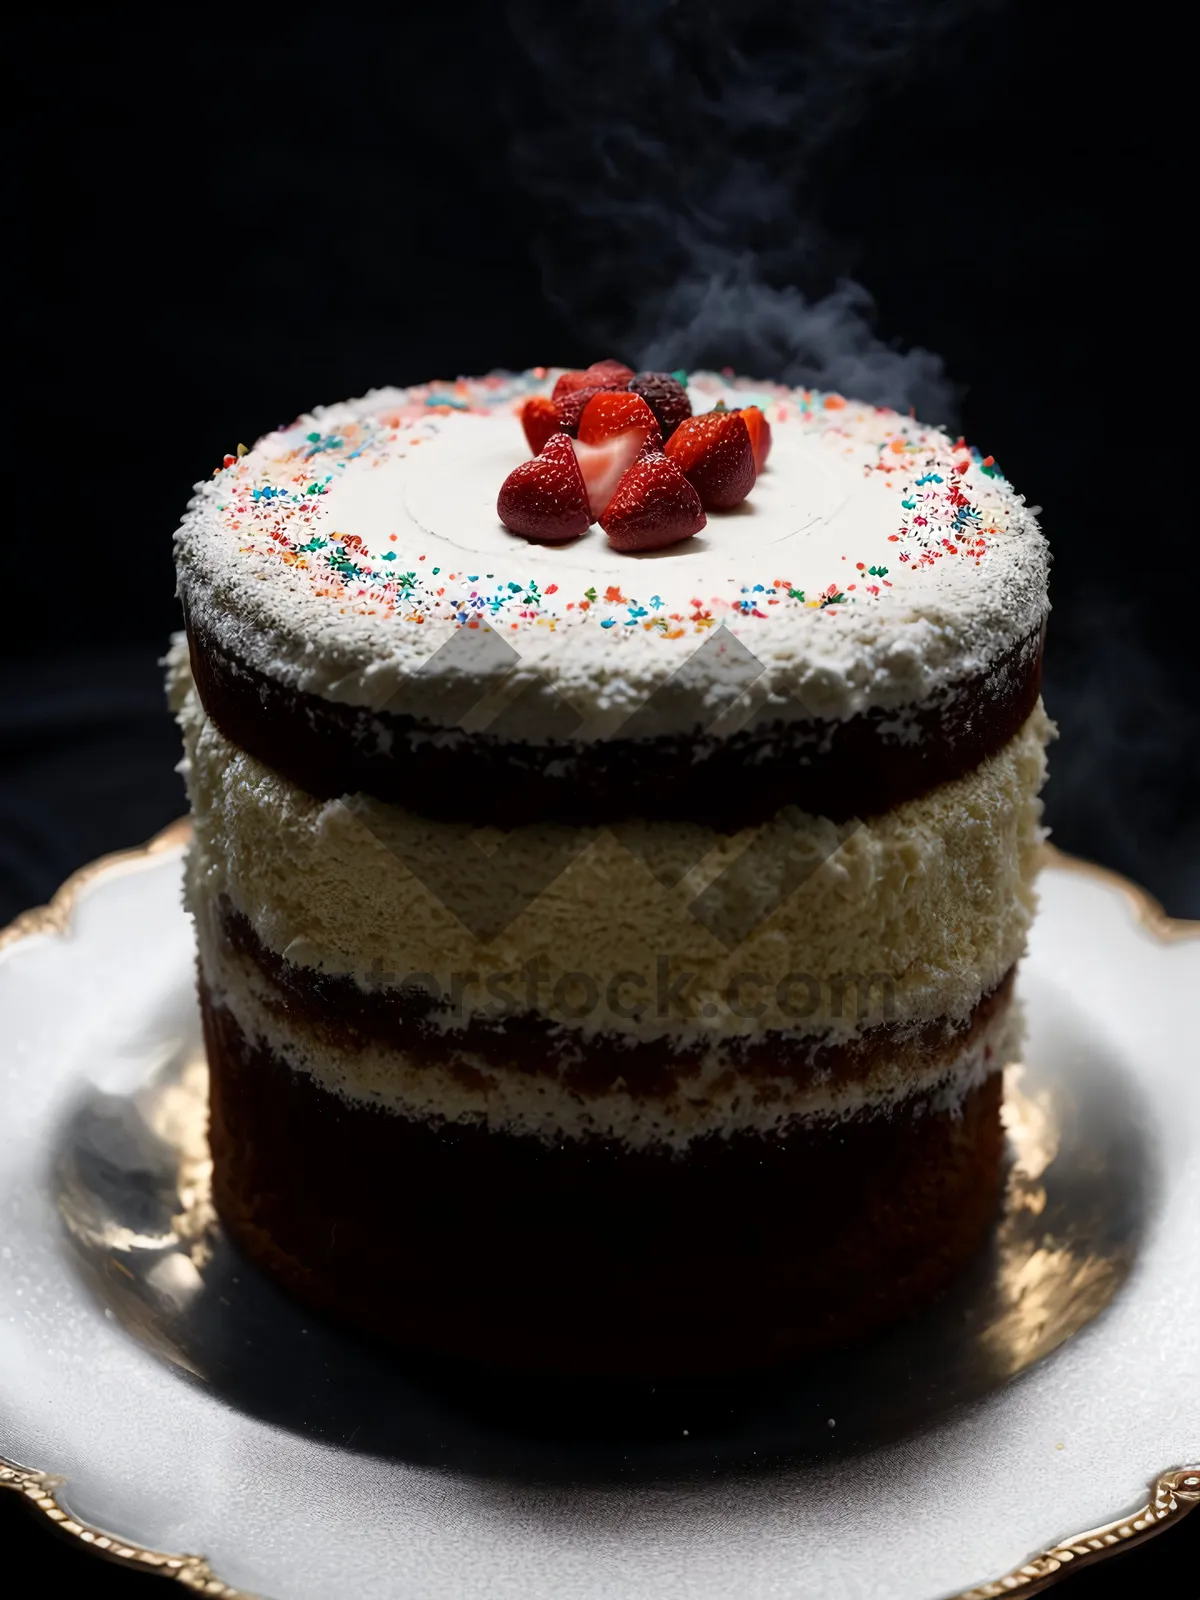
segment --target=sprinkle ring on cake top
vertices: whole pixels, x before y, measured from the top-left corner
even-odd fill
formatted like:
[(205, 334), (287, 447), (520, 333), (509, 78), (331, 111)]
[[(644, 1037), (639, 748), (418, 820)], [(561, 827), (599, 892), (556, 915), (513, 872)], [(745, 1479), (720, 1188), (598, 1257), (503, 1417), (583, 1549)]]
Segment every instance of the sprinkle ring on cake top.
[(531, 399), (548, 400), (562, 374), (532, 371), (387, 391), (318, 411), (268, 436), (200, 485), (176, 540), (181, 587), (198, 686), (209, 713), (233, 740), (315, 794), (344, 793), (347, 785), (427, 811), (474, 820), (478, 793), (492, 780), (509, 796), (486, 814), (506, 826), (544, 817), (600, 822), (624, 815), (689, 816), (738, 827), (790, 803), (833, 817), (876, 813), (967, 771), (1015, 733), (1036, 700), (1049, 554), (1032, 514), (992, 461), (940, 430), (842, 397), (697, 373), (687, 383), (695, 423), (714, 408), (758, 407), (771, 436), (770, 461), (734, 509), (710, 511), (699, 531), (662, 549), (618, 549), (599, 525), (561, 544), (532, 543), (507, 529), (496, 514), (497, 490), (530, 455), (519, 414)]

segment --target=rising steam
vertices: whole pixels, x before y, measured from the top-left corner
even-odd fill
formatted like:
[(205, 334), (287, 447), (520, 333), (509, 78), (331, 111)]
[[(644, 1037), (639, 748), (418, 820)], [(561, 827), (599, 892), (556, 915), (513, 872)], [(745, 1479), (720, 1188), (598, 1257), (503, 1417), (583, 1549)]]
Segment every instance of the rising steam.
[(688, 0), (605, 0), (565, 7), (513, 0), (509, 22), (534, 71), (535, 126), (525, 104), (514, 118), (513, 173), (537, 195), (547, 222), (538, 245), (547, 292), (590, 342), (651, 368), (726, 366), (763, 377), (834, 388), (944, 421), (954, 410), (954, 391), (936, 354), (883, 342), (872, 329), (872, 299), (865, 288), (830, 271), (838, 251), (818, 220), (815, 188), (822, 159), (879, 95), (895, 93), (958, 20), (981, 9), (967, 0), (821, 0), (815, 4)]

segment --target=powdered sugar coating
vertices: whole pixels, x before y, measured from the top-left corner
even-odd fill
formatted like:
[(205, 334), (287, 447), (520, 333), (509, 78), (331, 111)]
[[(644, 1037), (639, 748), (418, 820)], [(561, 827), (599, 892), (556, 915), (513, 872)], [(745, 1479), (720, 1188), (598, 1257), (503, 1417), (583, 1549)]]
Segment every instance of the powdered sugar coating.
[(429, 704), (428, 659), (459, 630), (495, 629), (518, 653), (509, 688), (549, 685), (588, 720), (633, 713), (722, 624), (745, 643), (765, 669), (755, 688), (755, 706), (768, 716), (786, 702), (810, 716), (840, 718), (868, 708), (909, 706), (990, 665), (1045, 618), (1048, 551), (1032, 514), (992, 461), (911, 418), (837, 397), (702, 373), (688, 380), (696, 411), (719, 402), (762, 404), (776, 440), (770, 464), (743, 509), (711, 518), (703, 534), (667, 550), (632, 557), (611, 550), (598, 527), (569, 547), (536, 547), (505, 532), (495, 515), (495, 495), (507, 472), (528, 454), (515, 413), (525, 398), (551, 388), (555, 372), (534, 371), (387, 391), (315, 412), (265, 438), (198, 488), (176, 540), (180, 588), (191, 617), (243, 660), (290, 686), (350, 704), (422, 713)]
[[(960, 1024), (1021, 957), (1032, 918), (1042, 835), (1039, 799), (1050, 726), (1040, 706), (1014, 740), (970, 774), (867, 822), (842, 824), (800, 814), (730, 836), (689, 822), (631, 822), (614, 829), (535, 824), (503, 834), (427, 817), (362, 796), (319, 802), (229, 743), (205, 715), (177, 649), (171, 683), (186, 747), (184, 767), (193, 819), (186, 902), (199, 917), (223, 904), (241, 915), (264, 948), (310, 974), (350, 977), (365, 993), (404, 986), (417, 973), (450, 1003), (430, 1021), (451, 1030), (496, 1015), (497, 996), (488, 979), (503, 973), (524, 1007), (584, 1038), (612, 1035), (711, 1049), (719, 1062), (732, 1044), (774, 1029), (827, 1041), (851, 1039), (882, 1020), (920, 1024), (946, 1017)], [(563, 866), (547, 883), (539, 875), (546, 861)]]
[(550, 1079), (498, 1066), (476, 1052), (465, 1052), (448, 1067), (434, 1067), (400, 1050), (369, 1044), (346, 1048), (319, 1037), (280, 1006), (279, 997), (250, 960), (232, 950), (203, 913), (196, 918), (201, 968), (213, 1000), (230, 1011), (245, 1034), (296, 1071), (347, 1103), (428, 1122), (482, 1125), (492, 1132), (532, 1136), (554, 1146), (565, 1140), (602, 1138), (636, 1149), (660, 1147), (683, 1151), (697, 1138), (745, 1133), (775, 1136), (804, 1121), (837, 1121), (864, 1111), (885, 1112), (917, 1095), (928, 1096), (933, 1110), (954, 1112), (979, 1083), (1019, 1058), (1024, 1023), (1019, 1005), (1007, 1003), (951, 1056), (942, 1054), (919, 1069), (901, 1061), (903, 1038), (898, 1039), (895, 1057), (885, 1053), (866, 1079), (839, 1084), (819, 1079), (799, 1085), (787, 1077), (744, 1079), (713, 1053), (687, 1083), (665, 1097), (648, 1097), (622, 1081), (603, 1092), (585, 1095), (564, 1079), (571, 1056), (569, 1043), (556, 1058), (563, 1077)]

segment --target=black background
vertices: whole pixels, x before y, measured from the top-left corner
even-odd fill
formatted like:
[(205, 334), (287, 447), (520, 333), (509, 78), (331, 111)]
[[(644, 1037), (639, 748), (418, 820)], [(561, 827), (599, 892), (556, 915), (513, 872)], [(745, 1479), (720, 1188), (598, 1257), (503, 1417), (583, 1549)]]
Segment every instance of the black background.
[[(138, 19), (42, 16), (19, 59), (31, 102), (8, 187), (23, 203), (19, 251), (26, 282), (10, 304), (22, 357), (5, 529), (9, 590), (0, 667), (0, 917), (46, 897), (69, 869), (102, 850), (136, 842), (184, 808), (154, 662), (176, 620), (169, 539), (192, 485), (230, 450), (314, 403), (379, 385), (553, 361), (584, 363), (634, 328), (638, 303), (679, 270), (678, 215), (714, 205), (706, 180), (728, 150), (776, 178), (761, 215), (722, 217), (707, 230), (731, 252), (751, 250), (817, 295), (846, 271), (874, 293), (880, 337), (937, 352), (961, 395), (958, 421), (1043, 512), (1056, 557), (1046, 695), (1062, 729), (1046, 803), (1057, 842), (1138, 878), (1176, 914), (1200, 915), (1200, 674), (1188, 607), (1195, 565), (1185, 431), (1168, 413), (1187, 328), (1172, 268), (1177, 221), (1161, 27), (1104, 29), (1091, 13), (1023, 0), (847, 0), (844, 5), (696, 4), (416, 8), (339, 27), (328, 10), (265, 20), (167, 12)], [(715, 127), (695, 106), (805, 53), (807, 16), (840, 18), (833, 40), (812, 44), (825, 65), (778, 127)], [(888, 24), (909, 13), (927, 23), (888, 55)], [(840, 59), (860, 43), (878, 64), (857, 74)], [(644, 64), (647, 36), (665, 53), (656, 76)]]
[[(387, 383), (642, 352), (646, 305), (680, 270), (679, 215), (705, 206), (724, 136), (744, 167), (778, 177), (760, 208), (704, 223), (729, 252), (753, 252), (770, 281), (821, 296), (845, 273), (871, 290), (882, 340), (937, 352), (958, 395), (956, 421), (1043, 511), (1056, 558), (1045, 698), (1061, 727), (1047, 799), (1056, 842), (1140, 879), (1177, 915), (1200, 915), (1200, 677), (1188, 608), (1195, 565), (1184, 432), (1169, 417), (1181, 325), (1161, 177), (1173, 151), (1160, 108), (1162, 32), (1128, 18), (1117, 33), (1080, 10), (1009, 0), (909, 6), (847, 0), (831, 47), (817, 6), (711, 6), (404, 7), (369, 17), (297, 8), (267, 18), (181, 9), (134, 17), (44, 11), (25, 22), (9, 56), (26, 100), (6, 184), (24, 283), (9, 303), (20, 363), (5, 480), (6, 623), (0, 643), (0, 920), (48, 896), (67, 871), (105, 850), (136, 843), (185, 809), (155, 662), (177, 621), (169, 539), (192, 485), (231, 449), (314, 404)], [(720, 103), (723, 83), (769, 81), (811, 46), (843, 74), (806, 80), (773, 130), (743, 119), (723, 134), (696, 104)], [(1118, 1593), (1098, 1574), (1071, 1580), (1079, 1594)], [(646, 28), (656, 40), (658, 77), (645, 66)], [(841, 59), (861, 41), (870, 72)], [(896, 18), (907, 9), (918, 21), (897, 43)]]

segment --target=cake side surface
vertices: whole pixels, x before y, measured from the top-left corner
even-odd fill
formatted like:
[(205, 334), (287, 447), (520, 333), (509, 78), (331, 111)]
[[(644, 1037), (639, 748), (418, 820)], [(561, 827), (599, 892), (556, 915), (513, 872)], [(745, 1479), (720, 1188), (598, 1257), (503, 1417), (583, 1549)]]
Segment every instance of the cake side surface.
[[(430, 1010), (430, 1026), (494, 1013), (503, 999), (487, 990), (487, 975), (538, 968), (539, 1006), (581, 1032), (713, 1039), (792, 1027), (801, 1013), (807, 1033), (850, 1033), (858, 1026), (855, 1001), (833, 1015), (831, 980), (851, 973), (887, 979), (893, 1019), (962, 1018), (1020, 957), (1033, 911), (1048, 722), (1040, 707), (1009, 745), (969, 775), (878, 817), (840, 825), (798, 813), (730, 835), (695, 824), (648, 823), (582, 830), (547, 823), (494, 835), (358, 797), (319, 802), (228, 743), (189, 694), (181, 711), (195, 829), (190, 889), (242, 916), (265, 949), (314, 974), (347, 976), (365, 990), (402, 986), (411, 975), (429, 975), (429, 989), (454, 1005)], [(570, 974), (588, 974), (598, 992), (592, 1007), (569, 990)], [(678, 998), (663, 1015), (656, 997), (664, 976)], [(615, 1006), (600, 1002), (617, 975), (626, 974)], [(790, 994), (779, 987), (798, 973), (817, 981)], [(743, 1010), (729, 1002), (747, 973)]]
[(855, 1035), (836, 1042), (796, 1027), (739, 1041), (715, 1040), (693, 1047), (669, 1035), (634, 1042), (610, 1033), (585, 1039), (569, 1026), (522, 1008), (498, 1022), (469, 1021), (463, 1027), (431, 1029), (396, 996), (370, 1007), (351, 985), (304, 985), (293, 968), (257, 960), (244, 948), (233, 948), (220, 923), (200, 928), (200, 970), (212, 1002), (230, 1014), (243, 1034), (287, 1070), (351, 1106), (432, 1125), (473, 1125), (550, 1144), (604, 1140), (629, 1148), (689, 1149), (698, 1139), (745, 1134), (776, 1137), (803, 1123), (841, 1121), (864, 1112), (887, 1112), (921, 1095), (950, 1113), (990, 1074), (1018, 1057), (1021, 1035), (1021, 1013), (1012, 1003), (1012, 972), (984, 993), (961, 1022), (943, 1016), (921, 1024), (863, 1018)]
[(214, 1197), (239, 1248), (299, 1300), (403, 1345), (533, 1370), (679, 1374), (772, 1364), (868, 1334), (937, 1291), (977, 1248), (993, 1215), (1003, 1167), (1002, 1069), (1021, 1049), (1016, 973), (1033, 913), (1049, 723), (1039, 698), (1048, 555), (1034, 515), (990, 458), (911, 418), (832, 396), (698, 373), (688, 384), (701, 427), (730, 436), (753, 403), (775, 443), (748, 500), (690, 523), (677, 542), (653, 550), (571, 511), (558, 544), (516, 537), (507, 480), (598, 465), (561, 435), (530, 474), (517, 409), (560, 376), (539, 370), (372, 394), (298, 418), (200, 484), (175, 544), (187, 635), (173, 647), (171, 677), (194, 825), (186, 876), (210, 1069)]
[(640, 1150), (595, 1141), (549, 1144), (472, 1125), (439, 1126), (344, 1102), (246, 1035), (201, 982), (201, 996), (212, 1083), (214, 1197), (226, 1228), (247, 1257), (303, 1304), (402, 1346), (505, 1369), (613, 1375), (701, 1375), (774, 1366), (872, 1333), (942, 1288), (979, 1246), (994, 1213), (1002, 1174), (1001, 1075), (993, 1071), (950, 1109), (916, 1096), (890, 1112), (830, 1123), (798, 1123), (785, 1138), (712, 1135), (681, 1157), (659, 1146)]
[[(970, 776), (882, 817), (839, 829), (825, 819), (795, 817), (734, 837), (663, 822), (619, 831), (532, 827), (503, 836), (504, 857), (484, 852), (473, 832), (372, 802), (317, 802), (227, 744), (189, 691), (181, 705), (195, 827), (187, 886), (209, 990), (252, 1038), (341, 1098), (427, 1120), (478, 1121), (546, 1139), (601, 1136), (682, 1147), (706, 1132), (748, 1127), (770, 1132), (805, 1116), (836, 1115), (938, 1089), (947, 1106), (1015, 1053), (1006, 1021), (1009, 982), (1033, 912), (1047, 720), (1040, 710), (1014, 742)], [(472, 850), (481, 893), (465, 905), (446, 891), (469, 875)]]

